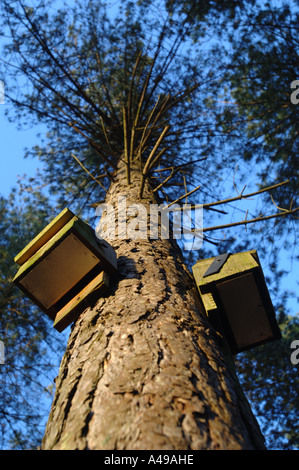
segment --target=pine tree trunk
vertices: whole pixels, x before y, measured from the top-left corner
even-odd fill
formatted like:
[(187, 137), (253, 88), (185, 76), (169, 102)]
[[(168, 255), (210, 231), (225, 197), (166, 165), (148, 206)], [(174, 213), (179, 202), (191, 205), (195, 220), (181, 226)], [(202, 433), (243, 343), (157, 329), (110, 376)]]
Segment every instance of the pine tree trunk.
[[(144, 240), (120, 239), (108, 240), (116, 250), (118, 258), (118, 272), (111, 280), (109, 293), (81, 314), (72, 329), (56, 382), (56, 392), (41, 449), (84, 449), (131, 450), (264, 449), (264, 441), (254, 417), (237, 381), (232, 364), (223, 348), (221, 338), (212, 329), (205, 318), (193, 279), (183, 262), (181, 252), (173, 240)], [(137, 202), (141, 175), (136, 170), (131, 172), (131, 186), (126, 185), (125, 169), (121, 166), (108, 192), (106, 202), (116, 206), (120, 195), (127, 196), (127, 206)], [(146, 182), (142, 202), (146, 206), (159, 202)]]

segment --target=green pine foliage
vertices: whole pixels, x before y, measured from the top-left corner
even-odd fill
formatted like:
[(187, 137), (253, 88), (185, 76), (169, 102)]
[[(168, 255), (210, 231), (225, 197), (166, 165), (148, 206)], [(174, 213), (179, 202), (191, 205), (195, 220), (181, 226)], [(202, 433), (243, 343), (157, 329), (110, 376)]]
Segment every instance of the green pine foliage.
[(4, 345), (5, 356), (4, 363), (0, 365), (0, 447), (6, 449), (23, 449), (36, 448), (40, 442), (52, 397), (53, 378), (59, 364), (64, 341), (54, 332), (50, 321), (12, 284), (12, 280), (17, 270), (17, 266), (14, 262), (14, 257), (44, 226), (49, 217), (53, 216), (45, 198), (35, 192), (29, 197), (20, 197), (13, 191), (8, 199), (0, 197), (0, 230), (1, 236), (0, 251), (0, 339)]
[(298, 371), (299, 367), (299, 348), (297, 344), (298, 353), (292, 347), (292, 343), (299, 339), (299, 315), (288, 316), (281, 310), (278, 319), (282, 335), (282, 339), (257, 348), (238, 356), (236, 364), (241, 383), (254, 412), (260, 423), (269, 448), (277, 450), (299, 450), (299, 435), (297, 423), (298, 419), (299, 401), (298, 395), (299, 379)]

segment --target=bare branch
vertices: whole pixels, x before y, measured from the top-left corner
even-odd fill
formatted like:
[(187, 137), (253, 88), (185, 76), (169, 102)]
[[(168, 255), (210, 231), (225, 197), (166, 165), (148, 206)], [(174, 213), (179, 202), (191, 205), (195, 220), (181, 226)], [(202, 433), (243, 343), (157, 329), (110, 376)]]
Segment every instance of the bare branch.
[(145, 141), (145, 134), (153, 115), (155, 111), (157, 106), (160, 99), (160, 95), (159, 95), (156, 103), (151, 112), (143, 130), (142, 137), (141, 137), (137, 153), (137, 157), (135, 158), (141, 158), (142, 149), (144, 146), (145, 142), (149, 136), (151, 132), (151, 129), (149, 132)]
[[(165, 107), (170, 98), (170, 95), (168, 95), (161, 104), (158, 109), (158, 111), (152, 122), (151, 126), (149, 128), (149, 121), (148, 119), (148, 124), (146, 124), (145, 128), (145, 132), (148, 127), (148, 131), (146, 135), (143, 135), (146, 133), (144, 132), (141, 140), (140, 141), (139, 146), (137, 150), (138, 155), (141, 155), (142, 152), (145, 147), (148, 140), (152, 132), (156, 125), (162, 117), (165, 112)], [(151, 119), (154, 111), (157, 106), (158, 102), (159, 101), (157, 101), (155, 106), (151, 113), (149, 120), (150, 119)]]
[(265, 192), (269, 191), (276, 188), (289, 183), (291, 181), (287, 180), (286, 181), (264, 188), (254, 192), (243, 195), (244, 187), (240, 195), (236, 196), (237, 197), (230, 198), (223, 200), (205, 204), (202, 205), (203, 208), (207, 207), (216, 206), (214, 205), (224, 204), (243, 199), (249, 198), (262, 193)]
[(161, 134), (153, 148), (146, 162), (142, 173), (140, 189), (139, 196), (141, 199), (143, 191), (145, 182), (146, 178), (150, 169), (150, 166), (153, 160), (153, 158), (159, 146), (165, 135), (168, 131), (170, 126), (166, 126), (163, 130)]
[(139, 64), (141, 58), (142, 52), (143, 51), (140, 51), (137, 57), (132, 74), (131, 82), (130, 87), (128, 98), (128, 117), (129, 125), (131, 125), (132, 105), (133, 89), (135, 77)]
[(71, 153), (71, 155), (84, 170), (99, 186), (107, 192), (107, 191), (101, 183), (94, 177), (80, 161), (75, 155)]
[(156, 192), (157, 191), (169, 181), (178, 171), (179, 170), (174, 171), (172, 168), (172, 171), (170, 175), (161, 183), (160, 184), (160, 185), (155, 188), (154, 188), (153, 192)]
[(186, 233), (191, 233), (195, 231), (204, 232), (225, 229), (237, 226), (250, 224), (271, 219), (274, 218), (283, 217), (288, 215), (293, 214), (299, 211), (299, 206), (298, 208), (284, 212), (279, 213), (270, 215), (268, 216), (259, 216), (253, 219), (236, 222), (212, 227), (208, 227), (200, 229), (193, 229)]
[(150, 172), (153, 167), (153, 166), (157, 165), (156, 164), (160, 159), (165, 152), (170, 147), (164, 147), (156, 156), (152, 161), (150, 164), (150, 167), (148, 173)]
[[(165, 208), (166, 209), (171, 206), (171, 205), (176, 203), (188, 196), (192, 194), (196, 191), (201, 187), (201, 185), (192, 190), (188, 192), (181, 196), (176, 200), (167, 205)], [(181, 208), (178, 210), (182, 209), (184, 208)]]
[(171, 126), (166, 126), (163, 130), (161, 134), (153, 148), (147, 160), (142, 173), (146, 175), (149, 169), (150, 169), (150, 165), (152, 162), (153, 157), (157, 150), (161, 142), (168, 131), (170, 127)]
[[(112, 166), (115, 171), (116, 169), (116, 168), (115, 164), (109, 161), (105, 155), (99, 150), (98, 146), (92, 139), (87, 136), (76, 126), (71, 122), (68, 122), (68, 125), (85, 138), (94, 149), (108, 165)], [(109, 177), (111, 177), (111, 176), (106, 169), (107, 172)]]
[(128, 126), (127, 111), (125, 107), (123, 107), (123, 118), (124, 138), (124, 145), (125, 155), (126, 169), (126, 173), (127, 185), (130, 185), (130, 155), (128, 137)]
[[(243, 194), (244, 188), (241, 193), (241, 194), (235, 197), (217, 201), (209, 203), (195, 205), (194, 208), (203, 208), (203, 209), (212, 207), (217, 205), (230, 203), (235, 201), (252, 197), (256, 195), (262, 194), (264, 192), (269, 191), (273, 189), (289, 183), (291, 181), (287, 180), (285, 181), (260, 190), (244, 195)], [(177, 208), (173, 210), (182, 210), (182, 208)]]
[(207, 159), (207, 157), (205, 156), (193, 161), (188, 162), (183, 164), (172, 167), (168, 167), (160, 169), (156, 169), (152, 171), (154, 172), (162, 172), (172, 170), (182, 169), (181, 168), (198, 162), (203, 161)]
[(102, 116), (100, 116), (101, 123), (105, 138), (105, 139), (110, 150), (115, 157), (115, 152), (112, 148), (110, 143), (108, 137), (105, 127), (104, 122)]
[[(272, 195), (270, 195), (272, 202), (276, 208), (282, 211), (287, 212), (288, 210), (288, 209), (281, 208), (276, 204)], [(291, 210), (292, 204), (293, 201), (291, 201), (290, 209), (289, 210)]]

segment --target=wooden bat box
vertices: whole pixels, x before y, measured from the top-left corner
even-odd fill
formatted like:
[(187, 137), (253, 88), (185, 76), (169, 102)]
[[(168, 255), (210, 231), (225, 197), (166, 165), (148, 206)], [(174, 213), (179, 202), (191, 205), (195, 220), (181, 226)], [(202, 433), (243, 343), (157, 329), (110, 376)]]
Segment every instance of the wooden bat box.
[(67, 207), (15, 257), (15, 261), (20, 267), (13, 281), (20, 289), (54, 321), (54, 327), (60, 332), (78, 317), (81, 312), (87, 307), (89, 302), (103, 294), (109, 287), (109, 276), (117, 271), (117, 258), (114, 249), (104, 240), (97, 239), (95, 232), (91, 227), (76, 216)]

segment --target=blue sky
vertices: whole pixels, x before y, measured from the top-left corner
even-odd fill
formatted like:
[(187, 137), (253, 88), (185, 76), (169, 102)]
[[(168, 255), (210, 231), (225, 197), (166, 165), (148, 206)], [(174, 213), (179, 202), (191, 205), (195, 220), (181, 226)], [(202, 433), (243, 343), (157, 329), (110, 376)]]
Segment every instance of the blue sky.
[(1, 146), (0, 169), (0, 194), (7, 197), (11, 191), (12, 187), (17, 186), (18, 177), (26, 174), (30, 176), (34, 176), (39, 164), (38, 160), (32, 159), (24, 159), (25, 147), (31, 147), (38, 142), (37, 133), (37, 128), (32, 129), (29, 127), (25, 130), (18, 130), (15, 123), (10, 123), (5, 115), (5, 111), (10, 105), (8, 103), (0, 104), (0, 136)]

